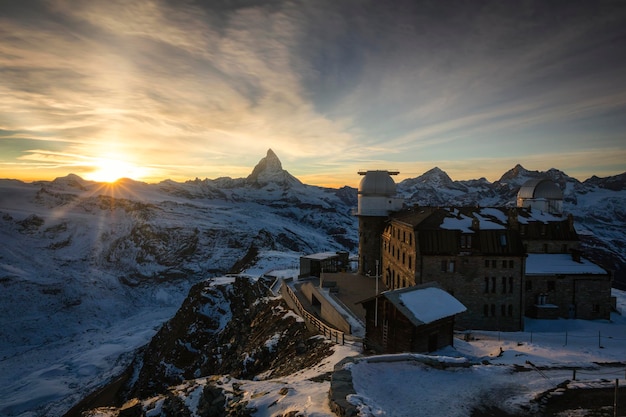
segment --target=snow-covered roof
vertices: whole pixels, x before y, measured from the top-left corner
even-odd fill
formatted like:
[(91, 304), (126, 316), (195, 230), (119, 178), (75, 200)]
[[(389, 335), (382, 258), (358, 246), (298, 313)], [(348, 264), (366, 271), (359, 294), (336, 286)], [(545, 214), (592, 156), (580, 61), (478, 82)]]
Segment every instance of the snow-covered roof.
[[(505, 229), (506, 219), (501, 211), (494, 209), (488, 210), (490, 211), (484, 209), (476, 211), (475, 215), (476, 220), (478, 220), (479, 229), (484, 230), (500, 230)], [(473, 218), (469, 216), (460, 213), (456, 213), (453, 208), (451, 214), (458, 217), (445, 217), (440, 226), (442, 229), (451, 230), (459, 230), (463, 233), (475, 233), (472, 228)], [(494, 216), (495, 220), (503, 222), (501, 224), (486, 216), (493, 216), (494, 212), (499, 212), (498, 217)]]
[(518, 220), (520, 224), (527, 224), (530, 222), (536, 221), (545, 223), (562, 221), (566, 219), (566, 216), (557, 214), (550, 213), (546, 211), (536, 210), (523, 210), (519, 211)]
[(318, 260), (324, 260), (333, 258), (338, 256), (338, 252), (319, 252), (321, 253), (317, 253), (308, 255), (301, 257), (304, 258)]
[(431, 286), (432, 287), (411, 287), (385, 292), (382, 294), (391, 302), (410, 320), (416, 325), (427, 324), (443, 318), (452, 316), (467, 311), (466, 307), (450, 294), (439, 288)]
[(528, 254), (526, 262), (526, 275), (548, 275), (565, 274), (570, 275), (607, 274), (606, 270), (590, 261), (581, 257), (579, 262), (575, 261), (570, 254)]

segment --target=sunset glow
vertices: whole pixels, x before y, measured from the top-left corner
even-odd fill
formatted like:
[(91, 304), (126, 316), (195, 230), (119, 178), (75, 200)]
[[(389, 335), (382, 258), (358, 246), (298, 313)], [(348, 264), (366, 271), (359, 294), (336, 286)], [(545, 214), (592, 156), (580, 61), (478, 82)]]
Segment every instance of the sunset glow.
[(418, 176), (437, 165), (456, 180), (485, 177), (492, 182), (518, 163), (531, 170), (558, 168), (581, 181), (593, 175), (608, 176), (626, 172), (626, 49), (622, 43), (626, 17), (626, 3), (611, 1), (574, 1), (556, 4), (543, 1), (511, 2), (488, 0), (479, 7), (469, 1), (345, 1), (205, 2), (36, 0), (27, 2), (0, 2), (0, 178), (51, 179), (73, 173), (92, 180), (111, 181), (121, 177), (150, 181), (246, 176), (271, 147), (289, 172), (307, 183), (333, 186), (358, 185), (358, 169), (399, 169), (398, 179)]
[(107, 182), (111, 183), (123, 178), (128, 178), (136, 180), (142, 180), (144, 176), (144, 170), (126, 162), (112, 159), (99, 159), (95, 161), (95, 166), (96, 170), (85, 175), (85, 178), (89, 180), (101, 182)]

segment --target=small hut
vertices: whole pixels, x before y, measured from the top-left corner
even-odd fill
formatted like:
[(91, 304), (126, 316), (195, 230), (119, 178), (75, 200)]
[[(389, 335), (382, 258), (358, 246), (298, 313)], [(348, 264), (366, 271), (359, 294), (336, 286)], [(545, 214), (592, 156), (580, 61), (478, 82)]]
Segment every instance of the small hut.
[(384, 292), (374, 297), (360, 302), (366, 311), (366, 348), (381, 353), (417, 352), (421, 353), (434, 351), (449, 345), (453, 345), (453, 335), (455, 315), (466, 311), (466, 307), (446, 291), (431, 283), (426, 285), (409, 287)]

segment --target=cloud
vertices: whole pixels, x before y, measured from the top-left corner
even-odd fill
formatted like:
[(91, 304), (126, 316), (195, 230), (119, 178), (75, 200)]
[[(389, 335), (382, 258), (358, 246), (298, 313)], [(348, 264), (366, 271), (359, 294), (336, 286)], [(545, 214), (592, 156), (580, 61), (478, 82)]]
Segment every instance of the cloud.
[[(557, 7), (545, 2), (504, 3), (490, 0), (479, 5), (460, 2), (399, 1), (391, 5), (375, 1), (259, 2), (79, 1), (55, 0), (0, 6), (0, 126), (2, 138), (55, 142), (54, 151), (94, 158), (108, 152), (161, 170), (161, 174), (179, 179), (183, 177), (237, 175), (227, 170), (253, 166), (269, 147), (305, 175), (313, 175), (314, 168), (350, 173), (357, 164), (410, 164), (415, 161), (505, 157), (520, 150), (520, 142), (549, 145), (550, 153), (576, 144), (577, 149), (590, 149), (583, 136), (592, 134), (598, 148), (614, 149), (625, 122), (619, 119), (626, 105), (626, 58), (622, 45), (626, 12), (610, 2), (597, 6), (574, 2)], [(19, 149), (26, 155), (41, 147), (11, 142), (12, 153)]]

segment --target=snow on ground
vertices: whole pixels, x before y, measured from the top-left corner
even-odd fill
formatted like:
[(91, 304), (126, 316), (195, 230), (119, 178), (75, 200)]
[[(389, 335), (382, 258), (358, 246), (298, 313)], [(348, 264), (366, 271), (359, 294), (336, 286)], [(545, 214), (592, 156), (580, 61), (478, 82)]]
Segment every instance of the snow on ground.
[[(512, 412), (520, 411), (539, 394), (573, 378), (572, 368), (576, 367), (576, 378), (582, 384), (592, 384), (604, 380), (620, 379), (620, 386), (626, 383), (626, 317), (613, 313), (610, 321), (560, 320), (539, 320), (527, 319), (525, 332), (506, 333), (490, 332), (472, 332), (469, 342), (455, 338), (455, 346), (435, 353), (439, 355), (464, 356), (476, 364), (468, 368), (435, 369), (410, 358), (398, 358), (380, 361), (362, 360), (350, 365), (356, 392), (349, 400), (359, 408), (361, 416), (382, 416), (407, 417), (440, 415), (453, 416), (470, 416), (473, 408), (497, 406)], [(626, 303), (626, 292), (613, 289), (620, 307)], [(514, 372), (514, 365), (523, 367), (529, 372)]]
[[(226, 391), (240, 390), (249, 408), (255, 408), (254, 417), (270, 417), (296, 412), (303, 416), (320, 417), (333, 417), (328, 400), (329, 383), (327, 374), (333, 371), (335, 364), (347, 357), (354, 358), (343, 366), (351, 370), (355, 392), (348, 400), (357, 407), (362, 417), (379, 416), (408, 417), (442, 415), (451, 416), (469, 416), (475, 408), (499, 407), (510, 412), (532, 411), (531, 401), (539, 394), (553, 389), (560, 383), (573, 377), (572, 367), (577, 367), (578, 386), (606, 386), (606, 380), (620, 379), (620, 384), (626, 383), (626, 318), (614, 313), (611, 321), (557, 320), (526, 320), (526, 332), (505, 333), (491, 332), (472, 332), (469, 342), (455, 338), (455, 345), (429, 355), (403, 354), (362, 357), (360, 344), (336, 345), (334, 354), (317, 365), (286, 377), (264, 380), (263, 374), (253, 381), (221, 377), (219, 381)], [(198, 379), (180, 387), (177, 391), (190, 404), (194, 402), (193, 394), (200, 391), (195, 387), (205, 384), (207, 379)], [(424, 364), (426, 357), (447, 365), (447, 369), (438, 369)], [(153, 399), (145, 402), (155, 405), (148, 415), (160, 415), (160, 401)], [(615, 290), (619, 305), (626, 304), (626, 292)], [(605, 340), (614, 342), (602, 347), (597, 346), (598, 331)], [(568, 342), (565, 346), (565, 329), (568, 329)], [(597, 363), (613, 364), (609, 366), (601, 366)], [(577, 338), (585, 342), (571, 342)], [(521, 366), (526, 372), (518, 372)]]
[[(577, 380), (580, 386), (600, 386), (602, 381), (620, 379), (620, 384), (626, 384), (626, 317), (613, 313), (611, 321), (557, 320), (526, 320), (526, 331), (511, 333), (485, 332), (472, 331), (469, 342), (462, 340), (464, 334), (459, 334), (454, 347), (448, 347), (432, 354), (437, 361), (447, 363), (450, 367), (438, 370), (421, 362), (424, 355), (401, 354), (360, 357), (361, 348), (359, 344), (336, 345), (334, 354), (316, 366), (283, 378), (249, 381), (222, 377), (220, 381), (228, 391), (234, 383), (243, 393), (243, 399), (248, 402), (248, 407), (258, 410), (252, 414), (257, 417), (282, 416), (291, 411), (299, 411), (298, 415), (318, 417), (333, 417), (328, 401), (329, 381), (321, 376), (333, 370), (335, 364), (347, 357), (353, 357), (353, 362), (343, 365), (351, 370), (355, 392), (349, 398), (363, 417), (378, 416), (408, 417), (442, 415), (451, 416), (470, 416), (474, 408), (499, 407), (511, 412), (528, 411), (532, 400), (538, 395), (573, 377), (572, 367), (577, 367)], [(614, 290), (619, 305), (626, 305), (626, 292)], [(598, 347), (598, 334), (601, 334), (602, 347)], [(471, 364), (467, 367), (457, 366), (463, 363)], [(613, 364), (602, 367), (597, 363)], [(523, 366), (525, 372), (515, 371)], [(156, 407), (153, 415), (159, 415)], [(196, 392), (187, 387), (187, 392)]]

